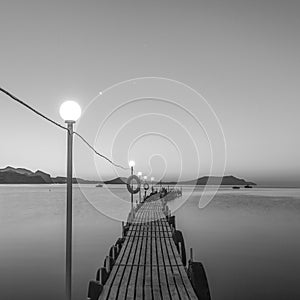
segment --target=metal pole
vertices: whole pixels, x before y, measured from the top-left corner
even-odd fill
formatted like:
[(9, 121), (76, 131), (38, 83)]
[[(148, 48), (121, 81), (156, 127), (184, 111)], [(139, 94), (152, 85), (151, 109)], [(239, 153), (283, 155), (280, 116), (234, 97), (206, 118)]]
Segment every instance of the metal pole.
[(141, 203), (141, 186), (140, 184), (139, 197), (139, 203)]
[(71, 300), (72, 280), (72, 157), (73, 135), (73, 126), (74, 122), (66, 121), (68, 130), (67, 149), (67, 196), (66, 219), (66, 299)]
[[(133, 210), (133, 195), (131, 192), (131, 210)], [(133, 165), (131, 168), (131, 175), (133, 175)], [(133, 188), (133, 183), (132, 185), (132, 190)]]

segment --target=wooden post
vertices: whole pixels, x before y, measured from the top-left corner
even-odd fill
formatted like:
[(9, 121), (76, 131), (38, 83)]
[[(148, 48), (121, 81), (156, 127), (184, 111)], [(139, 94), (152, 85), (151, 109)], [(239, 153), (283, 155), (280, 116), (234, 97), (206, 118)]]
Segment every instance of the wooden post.
[(105, 261), (105, 268), (107, 273), (110, 274), (110, 273), (112, 269), (112, 258), (110, 256), (106, 256)]
[(102, 267), (98, 269), (96, 275), (96, 281), (98, 281), (101, 285), (105, 285), (106, 282), (108, 278), (108, 274), (105, 268), (103, 267)]
[(117, 246), (113, 246), (113, 259), (116, 260), (118, 256), (118, 250)]
[(105, 268), (101, 267), (103, 268), (100, 268), (100, 272), (98, 273), (100, 273), (99, 280), (100, 284), (104, 285), (106, 282), (108, 278), (108, 275)]

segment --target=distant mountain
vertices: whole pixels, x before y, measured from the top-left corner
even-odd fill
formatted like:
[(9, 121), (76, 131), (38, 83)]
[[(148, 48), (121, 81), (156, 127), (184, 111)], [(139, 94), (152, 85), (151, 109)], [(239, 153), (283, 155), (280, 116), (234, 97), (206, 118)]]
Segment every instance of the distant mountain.
[(3, 169), (0, 169), (0, 183), (4, 183), (8, 184), (12, 183), (23, 184), (30, 183), (34, 184), (47, 183), (52, 183), (52, 181), (50, 175), (40, 171), (36, 171), (35, 173), (29, 170), (21, 168), (14, 168), (9, 166)]
[[(67, 181), (66, 177), (57, 177), (53, 178), (48, 174), (42, 171), (38, 170), (35, 172), (22, 168), (15, 168), (9, 166), (0, 170), (0, 184), (53, 184), (57, 184), (66, 183)], [(72, 183), (89, 184), (95, 184), (100, 182), (98, 181), (92, 181), (79, 178), (73, 178)]]
[(101, 183), (100, 181), (90, 180), (88, 180), (80, 178), (73, 178), (73, 183), (84, 184), (97, 184)]
[[(87, 180), (79, 178), (73, 178), (72, 181), (72, 183), (85, 184), (98, 184), (100, 181)], [(62, 184), (67, 182), (67, 178), (66, 177), (58, 176), (54, 178), (51, 178), (53, 182), (53, 183), (58, 184)]]
[(29, 175), (34, 174), (33, 172), (24, 168), (16, 168), (9, 166), (5, 167), (7, 168), (1, 169), (0, 170), (0, 174), (1, 172), (5, 172), (9, 171), (25, 175)]
[[(221, 185), (256, 185), (255, 183), (246, 181), (243, 179), (238, 178), (231, 175), (232, 176), (216, 177), (214, 176), (210, 177), (206, 176), (193, 180), (177, 182), (174, 181), (170, 182), (160, 182), (164, 185), (174, 185), (178, 184), (183, 185), (206, 185), (208, 181), (208, 177), (210, 180), (209, 184), (214, 185), (220, 184), (219, 183), (221, 179)], [(103, 182), (106, 184), (126, 184), (127, 178), (123, 178), (117, 177), (117, 178), (107, 181)], [(161, 184), (158, 181), (157, 184)]]
[(53, 183), (62, 184), (67, 182), (67, 178), (66, 177), (58, 176), (54, 178), (52, 178)]
[(116, 178), (108, 181), (104, 181), (104, 184), (126, 184), (127, 182), (127, 178), (123, 177), (118, 177)]
[[(193, 180), (179, 182), (179, 184), (186, 185), (207, 185), (205, 184), (215, 185), (219, 184), (224, 185), (256, 185), (256, 183), (246, 181), (243, 179), (238, 178), (231, 175), (230, 176), (226, 176), (220, 177), (212, 176), (210, 177), (206, 176)], [(209, 179), (209, 183), (208, 181)]]
[[(44, 181), (44, 182), (50, 184), (48, 183), (53, 183), (51, 176), (48, 174), (39, 170), (34, 173), (36, 176), (40, 176)], [(28, 175), (31, 176), (33, 175)]]

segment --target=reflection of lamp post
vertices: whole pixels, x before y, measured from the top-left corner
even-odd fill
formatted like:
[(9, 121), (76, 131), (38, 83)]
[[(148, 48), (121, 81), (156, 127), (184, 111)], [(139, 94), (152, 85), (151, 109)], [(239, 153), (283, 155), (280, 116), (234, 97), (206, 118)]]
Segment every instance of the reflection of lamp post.
[[(144, 189), (144, 200), (146, 198), (146, 194), (147, 192), (145, 188)], [(144, 178), (144, 185), (145, 185), (147, 178), (147, 176), (142, 177)]]
[[(131, 169), (131, 177), (133, 174), (133, 167), (135, 166), (135, 162), (132, 160), (130, 161), (129, 162), (129, 166)], [(133, 208), (133, 195), (131, 192), (131, 211)], [(133, 186), (132, 187), (133, 189)]]
[[(141, 182), (142, 180), (142, 172), (138, 172), (137, 174), (140, 180)], [(139, 203), (141, 203), (141, 188), (140, 186), (139, 195)]]
[(73, 136), (73, 125), (79, 118), (81, 114), (81, 108), (76, 102), (72, 101), (65, 101), (60, 107), (60, 115), (67, 125), (68, 131), (67, 136), (67, 197), (66, 220), (66, 298), (69, 300), (71, 299), (72, 282), (72, 158)]

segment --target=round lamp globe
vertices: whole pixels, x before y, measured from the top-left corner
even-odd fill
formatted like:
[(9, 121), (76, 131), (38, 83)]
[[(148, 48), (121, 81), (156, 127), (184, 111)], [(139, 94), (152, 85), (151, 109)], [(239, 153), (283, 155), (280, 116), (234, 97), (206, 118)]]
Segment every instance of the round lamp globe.
[(75, 122), (80, 118), (81, 114), (81, 108), (77, 102), (70, 100), (63, 102), (60, 107), (59, 114), (60, 112), (60, 115), (65, 122)]
[(134, 167), (135, 166), (135, 162), (132, 160), (130, 160), (129, 163), (129, 167)]

